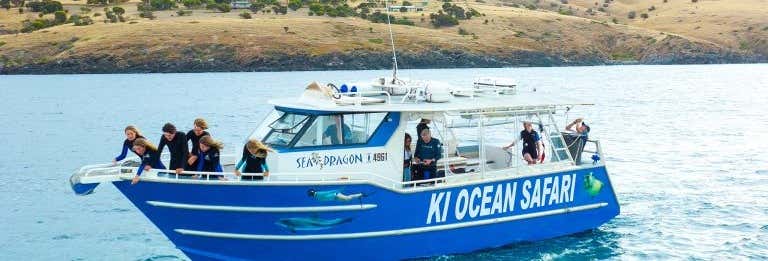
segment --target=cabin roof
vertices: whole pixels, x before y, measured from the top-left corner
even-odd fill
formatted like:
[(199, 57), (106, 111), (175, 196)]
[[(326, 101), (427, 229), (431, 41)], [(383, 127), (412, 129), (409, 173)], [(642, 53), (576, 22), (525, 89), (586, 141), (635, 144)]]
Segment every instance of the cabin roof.
[[(298, 110), (329, 112), (455, 112), (501, 110), (512, 111), (522, 111), (536, 109), (545, 109), (552, 110), (568, 106), (585, 105), (593, 105), (588, 103), (550, 93), (527, 91), (519, 91), (515, 94), (504, 95), (488, 94), (472, 97), (452, 96), (448, 102), (436, 103), (421, 101), (409, 101), (401, 102), (403, 96), (391, 96), (390, 103), (367, 104), (361, 105), (340, 105), (334, 102), (303, 101), (302, 99), (292, 98), (273, 99), (268, 102), (277, 107)], [(372, 97), (386, 100), (388, 96), (372, 96)]]

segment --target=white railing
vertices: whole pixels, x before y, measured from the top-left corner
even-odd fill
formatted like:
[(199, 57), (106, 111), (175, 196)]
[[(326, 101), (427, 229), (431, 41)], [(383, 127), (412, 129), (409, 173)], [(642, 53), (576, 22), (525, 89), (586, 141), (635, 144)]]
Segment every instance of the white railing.
[[(263, 173), (242, 173), (239, 177), (233, 172), (218, 172), (184, 171), (178, 174), (174, 170), (160, 169), (152, 169), (144, 172), (143, 178), (153, 180), (171, 179), (186, 182), (202, 181), (207, 182), (218, 182), (230, 184), (254, 184), (253, 182), (279, 183), (283, 184), (317, 182), (350, 183), (366, 183), (399, 192), (416, 191), (437, 186), (455, 185), (480, 181), (488, 181), (516, 177), (538, 175), (563, 170), (561, 169), (576, 167), (569, 164), (550, 163), (531, 166), (525, 169), (517, 168), (510, 168), (491, 170), (484, 173), (478, 172), (455, 174), (446, 171), (446, 176), (424, 180), (404, 181), (394, 179), (373, 173), (363, 171), (328, 173), (319, 174), (315, 173), (272, 173), (265, 177)], [(96, 183), (117, 181), (132, 178), (139, 169), (135, 166), (126, 166), (126, 163), (134, 165), (138, 163), (129, 159), (116, 166), (108, 163), (82, 166), (73, 177), (79, 183)], [(264, 177), (263, 180), (243, 180), (243, 177)], [(598, 155), (602, 156), (598, 141), (590, 141), (595, 143)], [(216, 176), (223, 176), (225, 180), (218, 180)]]
[(391, 94), (385, 91), (357, 91), (355, 92), (335, 93), (343, 96), (356, 97), (365, 97), (365, 95), (383, 95), (387, 97), (386, 102), (387, 104), (391, 104)]

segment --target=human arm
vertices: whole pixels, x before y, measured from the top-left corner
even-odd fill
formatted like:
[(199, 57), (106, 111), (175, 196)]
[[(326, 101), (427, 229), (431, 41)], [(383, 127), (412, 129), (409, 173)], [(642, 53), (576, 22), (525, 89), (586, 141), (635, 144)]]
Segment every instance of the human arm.
[(211, 158), (211, 160), (214, 165), (214, 172), (223, 172), (223, 169), (220, 163), (220, 154), (218, 150), (216, 150), (212, 153)]
[(578, 118), (574, 120), (574, 121), (567, 125), (565, 129), (569, 131), (576, 131), (572, 128), (575, 126), (578, 126), (583, 120), (582, 118)]
[(266, 161), (266, 158), (265, 158), (261, 166), (263, 171), (263, 176), (265, 177), (269, 176), (269, 170), (268, 165)]
[(201, 160), (198, 160), (198, 165), (197, 163), (196, 171), (202, 171), (202, 170), (204, 166), (204, 152), (200, 151), (198, 154), (198, 158)]
[(115, 158), (113, 160), (113, 164), (115, 164), (119, 161), (123, 160), (127, 155), (127, 151), (129, 150), (129, 143), (127, 139), (123, 144), (121, 153)]
[(246, 147), (244, 145), (242, 156), (236, 165), (235, 168), (234, 172), (236, 176), (240, 176), (242, 171), (244, 170), (245, 165), (248, 155), (249, 152), (248, 152)]
[(502, 149), (507, 150), (510, 148), (515, 146), (517, 140), (521, 140), (522, 138), (522, 134), (521, 134), (516, 138), (518, 139), (513, 140), (510, 144), (504, 147), (502, 147)]
[(174, 145), (173, 147), (173, 151), (171, 152), (172, 162), (177, 163), (169, 168), (174, 169), (176, 174), (180, 174), (184, 171), (184, 167), (187, 165), (187, 161), (189, 153), (186, 141), (186, 135), (182, 132), (178, 132), (175, 134), (179, 137), (175, 137), (173, 141)]
[(145, 161), (143, 159), (142, 162), (138, 168), (137, 169), (136, 175), (132, 178), (131, 183), (133, 185), (134, 185), (139, 182), (140, 176), (142, 174), (146, 167), (148, 167)]

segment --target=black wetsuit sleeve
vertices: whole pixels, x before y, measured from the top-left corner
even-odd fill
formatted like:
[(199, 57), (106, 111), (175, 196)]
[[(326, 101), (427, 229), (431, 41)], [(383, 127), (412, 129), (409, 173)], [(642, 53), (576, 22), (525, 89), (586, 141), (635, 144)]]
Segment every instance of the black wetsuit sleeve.
[(172, 161), (176, 164), (168, 167), (171, 169), (184, 168), (185, 163), (188, 155), (186, 140), (186, 136), (182, 132), (178, 132), (175, 134), (180, 136), (174, 138), (173, 143), (174, 141), (173, 150), (171, 153)]
[(201, 150), (197, 155), (198, 156), (197, 165), (196, 171), (202, 171), (202, 170), (204, 166), (205, 159), (204, 154)]
[(158, 145), (158, 154), (161, 154), (163, 150), (167, 143), (167, 142), (164, 136), (162, 135), (161, 135), (159, 144)]
[(163, 164), (160, 161), (160, 155), (161, 155), (160, 151), (158, 151), (150, 153), (150, 161), (148, 164), (153, 168), (161, 168), (159, 167)]
[(211, 154), (211, 160), (214, 167), (214, 171), (217, 172), (221, 172), (223, 171), (222, 167), (220, 163), (220, 153), (216, 148)]

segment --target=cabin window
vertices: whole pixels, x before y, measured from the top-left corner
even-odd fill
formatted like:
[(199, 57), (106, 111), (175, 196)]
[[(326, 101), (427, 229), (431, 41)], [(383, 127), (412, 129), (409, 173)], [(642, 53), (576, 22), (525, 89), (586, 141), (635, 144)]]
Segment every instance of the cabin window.
[(287, 146), (308, 121), (309, 116), (300, 114), (288, 113), (284, 113), (281, 117), (269, 124), (270, 131), (264, 142), (273, 146)]
[(317, 116), (294, 146), (295, 147), (306, 147), (317, 146), (340, 145), (365, 144), (374, 133), (386, 116), (386, 113), (358, 113), (356, 114), (343, 114), (325, 115)]

